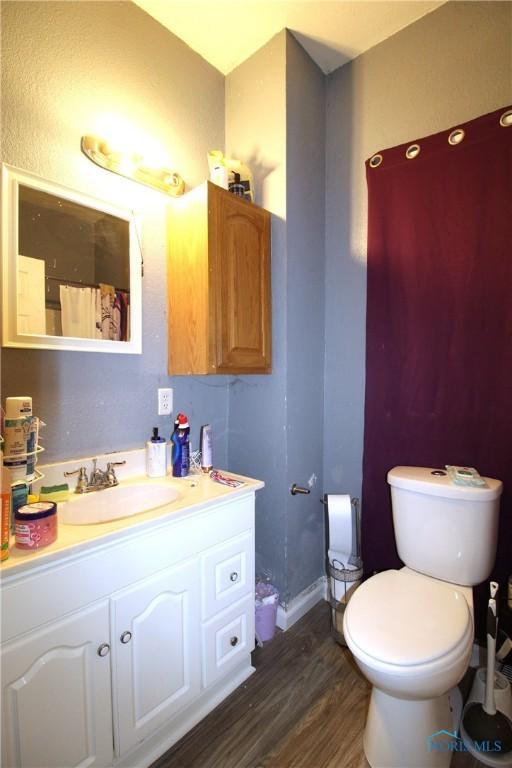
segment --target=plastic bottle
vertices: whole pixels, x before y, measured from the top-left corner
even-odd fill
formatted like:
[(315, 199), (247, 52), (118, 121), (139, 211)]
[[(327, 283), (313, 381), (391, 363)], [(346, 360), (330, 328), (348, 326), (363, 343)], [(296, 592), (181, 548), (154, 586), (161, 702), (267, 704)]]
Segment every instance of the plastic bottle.
[(147, 476), (152, 478), (165, 477), (167, 473), (167, 448), (165, 439), (158, 434), (158, 427), (153, 427), (153, 435), (150, 440), (146, 443), (146, 472)]
[(207, 424), (201, 427), (200, 443), (201, 455), (201, 471), (208, 474), (213, 468), (212, 429), (211, 425)]
[(9, 471), (3, 465), (3, 452), (0, 451), (0, 480), (1, 528), (0, 559), (2, 561), (6, 560), (9, 556), (9, 544), (11, 513), (11, 479)]
[(20, 481), (25, 481), (27, 476), (27, 457), (30, 429), (32, 422), (32, 398), (28, 396), (6, 398), (6, 408), (4, 426), (4, 438), (5, 442), (4, 449), (5, 458), (4, 465), (9, 471), (11, 475), (11, 482)]
[(189, 474), (190, 458), (190, 452), (189, 437), (190, 429), (188, 420), (185, 414), (179, 413), (174, 424), (175, 428), (171, 438), (173, 444), (172, 455), (172, 473), (174, 477), (185, 477)]
[(234, 175), (234, 182), (229, 184), (229, 191), (237, 196), (244, 197), (245, 191), (243, 184), (241, 182), (241, 178), (239, 173), (235, 172)]

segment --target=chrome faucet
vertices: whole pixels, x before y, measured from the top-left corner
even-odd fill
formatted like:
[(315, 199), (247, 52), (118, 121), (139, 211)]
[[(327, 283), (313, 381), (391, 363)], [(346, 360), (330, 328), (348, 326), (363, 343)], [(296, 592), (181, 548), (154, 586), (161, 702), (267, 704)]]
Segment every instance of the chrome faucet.
[(82, 494), (102, 490), (106, 488), (118, 486), (118, 482), (114, 467), (124, 465), (126, 461), (116, 462), (108, 462), (106, 470), (102, 470), (97, 467), (97, 457), (92, 460), (93, 465), (90, 477), (88, 477), (86, 467), (83, 466), (73, 471), (63, 473), (67, 477), (78, 474), (78, 478), (75, 490), (75, 493)]

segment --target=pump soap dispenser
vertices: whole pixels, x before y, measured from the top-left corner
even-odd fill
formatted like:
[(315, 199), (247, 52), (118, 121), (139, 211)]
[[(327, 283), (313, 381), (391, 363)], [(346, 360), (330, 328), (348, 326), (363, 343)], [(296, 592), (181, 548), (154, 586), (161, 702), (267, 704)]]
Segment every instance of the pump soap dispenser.
[(153, 437), (146, 443), (146, 473), (149, 478), (165, 477), (167, 473), (167, 448), (165, 439), (158, 436), (158, 427), (153, 427)]

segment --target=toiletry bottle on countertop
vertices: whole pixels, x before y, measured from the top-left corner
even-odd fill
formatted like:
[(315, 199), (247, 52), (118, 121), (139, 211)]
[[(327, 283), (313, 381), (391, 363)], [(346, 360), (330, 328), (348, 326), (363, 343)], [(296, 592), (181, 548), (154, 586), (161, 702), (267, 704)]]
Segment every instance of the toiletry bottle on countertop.
[(201, 427), (200, 443), (201, 457), (201, 471), (208, 474), (213, 468), (213, 460), (212, 429), (211, 424), (206, 424)]
[(172, 453), (172, 473), (174, 477), (185, 477), (189, 474), (190, 458), (190, 450), (189, 437), (190, 429), (188, 420), (185, 414), (179, 413), (174, 424), (174, 431), (171, 438), (173, 444)]
[(4, 466), (11, 472), (11, 482), (27, 480), (27, 457), (29, 436), (32, 419), (32, 398), (28, 396), (6, 397), (6, 404), (4, 426)]
[(165, 477), (167, 473), (167, 465), (166, 442), (164, 438), (159, 436), (158, 431), (158, 427), (153, 427), (153, 435), (150, 440), (146, 443), (146, 470), (147, 476), (152, 478)]
[(1, 488), (0, 486), (1, 537), (0, 560), (3, 561), (9, 557), (9, 542), (11, 522), (11, 477), (9, 471), (3, 467), (3, 454), (0, 450), (0, 478)]

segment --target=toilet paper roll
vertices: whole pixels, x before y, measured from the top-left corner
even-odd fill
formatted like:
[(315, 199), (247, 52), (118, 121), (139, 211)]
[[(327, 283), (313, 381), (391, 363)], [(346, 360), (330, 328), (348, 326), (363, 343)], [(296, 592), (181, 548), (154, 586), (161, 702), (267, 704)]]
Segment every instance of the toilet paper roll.
[(340, 570), (347, 569), (355, 569), (358, 567), (349, 562), (351, 555), (350, 551), (344, 552), (340, 552), (336, 550), (330, 549), (328, 551), (328, 560), (331, 565), (335, 568)]
[(327, 503), (329, 530), (329, 550), (334, 550), (340, 553), (349, 553), (349, 557), (352, 550), (352, 508), (350, 495), (346, 494), (327, 494)]

